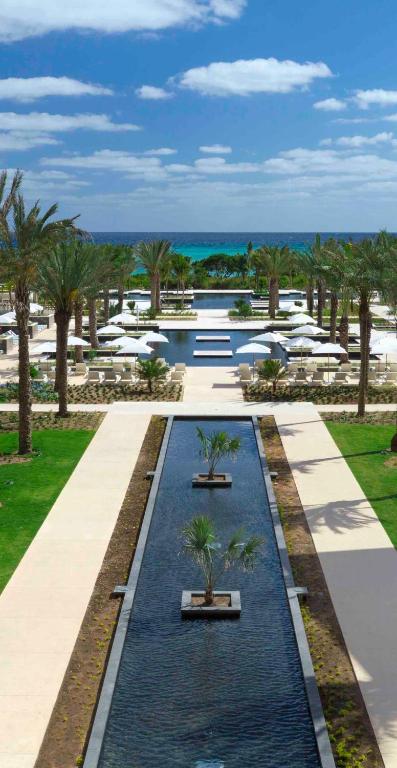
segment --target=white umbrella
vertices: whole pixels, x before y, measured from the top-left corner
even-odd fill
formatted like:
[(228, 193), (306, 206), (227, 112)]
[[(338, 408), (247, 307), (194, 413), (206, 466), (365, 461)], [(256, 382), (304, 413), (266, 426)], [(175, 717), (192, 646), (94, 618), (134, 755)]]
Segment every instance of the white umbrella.
[(30, 305), (30, 312), (34, 313), (39, 312), (43, 310), (43, 306), (37, 303), (31, 302)]
[(291, 340), (288, 340), (288, 344), (283, 344), (283, 346), (287, 346), (289, 348), (296, 349), (300, 349), (301, 353), (301, 366), (303, 361), (303, 349), (311, 351), (315, 347), (317, 346), (317, 342), (310, 338), (306, 337), (297, 337)]
[(0, 316), (0, 323), (5, 323), (7, 324), (11, 322), (15, 322), (16, 318), (16, 315), (14, 311), (10, 311), (10, 312), (4, 314)]
[(150, 342), (163, 342), (168, 343), (169, 339), (164, 335), (153, 331), (149, 331), (142, 336), (140, 337), (139, 341), (145, 344), (149, 343)]
[(56, 350), (56, 342), (46, 341), (48, 342), (44, 342), (33, 349), (33, 353), (38, 355), (55, 352)]
[(104, 346), (114, 347), (115, 346), (119, 346), (121, 347), (127, 345), (132, 341), (135, 340), (131, 337), (120, 336), (115, 339), (112, 339), (106, 342), (105, 342)]
[(147, 345), (137, 340), (131, 339), (128, 344), (124, 345), (116, 354), (120, 355), (121, 354), (127, 355), (129, 354), (133, 355), (144, 354), (151, 354), (153, 351), (153, 349)]
[(323, 344), (319, 344), (313, 351), (316, 355), (327, 355), (328, 359), (327, 368), (328, 366), (328, 382), (329, 380), (329, 356), (336, 354), (346, 354), (346, 349), (339, 344), (328, 342)]
[(111, 335), (124, 334), (127, 332), (122, 328), (121, 328), (115, 325), (109, 325), (101, 328), (97, 331), (98, 335)]
[(385, 355), (386, 359), (386, 366), (387, 364), (387, 358), (388, 354), (397, 354), (397, 339), (389, 336), (389, 337), (380, 338), (380, 339), (371, 344), (371, 352), (374, 354)]
[(264, 342), (277, 343), (281, 343), (287, 341), (287, 337), (286, 337), (279, 333), (275, 332), (267, 332), (250, 338), (250, 341)]
[(81, 338), (71, 335), (69, 336), (68, 337), (68, 346), (89, 346), (89, 342)]
[(131, 313), (123, 312), (113, 316), (109, 319), (109, 323), (112, 324), (131, 324), (135, 319), (135, 318)]
[(290, 303), (289, 305), (285, 305), (284, 309), (289, 313), (308, 311), (309, 310), (304, 310), (301, 306), (296, 304), (297, 303)]
[(317, 335), (323, 333), (323, 329), (319, 328), (318, 326), (305, 324), (307, 325), (302, 325), (298, 327), (291, 331), (292, 334), (300, 336), (313, 335)]
[(255, 354), (270, 354), (272, 349), (262, 344), (251, 342), (240, 347), (236, 349), (236, 354), (253, 354), (253, 371), (255, 374), (255, 369), (254, 365), (255, 359)]
[(289, 317), (289, 322), (294, 323), (292, 324), (297, 325), (305, 323), (315, 324), (316, 322), (313, 318), (308, 315), (301, 313), (299, 314), (293, 315), (290, 319)]

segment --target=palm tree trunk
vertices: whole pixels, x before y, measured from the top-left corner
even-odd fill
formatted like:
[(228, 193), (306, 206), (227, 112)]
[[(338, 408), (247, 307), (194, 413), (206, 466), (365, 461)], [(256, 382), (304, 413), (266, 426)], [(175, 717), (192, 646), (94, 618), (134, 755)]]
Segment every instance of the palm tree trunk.
[(346, 350), (346, 354), (342, 354), (340, 358), (342, 364), (343, 363), (348, 362), (348, 353), (349, 331), (349, 319), (347, 314), (343, 314), (341, 318), (339, 327), (340, 339), (340, 345)]
[(160, 274), (158, 274), (156, 278), (156, 314), (160, 314), (161, 312), (161, 308), (160, 287)]
[(55, 312), (55, 318), (57, 326), (57, 339), (56, 362), (56, 382), (59, 400), (58, 416), (64, 418), (68, 416), (67, 403), (68, 403), (67, 392), (67, 350), (68, 352), (67, 341), (70, 318), (70, 314), (62, 309)]
[(109, 320), (110, 310), (110, 302), (109, 289), (105, 289), (103, 294), (104, 300), (104, 321), (105, 325), (107, 324)]
[(337, 315), (338, 307), (339, 303), (338, 296), (336, 292), (332, 292), (331, 295), (330, 320), (330, 343), (336, 343), (336, 337)]
[(317, 323), (318, 327), (323, 328), (323, 320), (324, 298), (324, 286), (321, 280), (317, 282)]
[(157, 300), (156, 301), (157, 286), (157, 282), (156, 275), (152, 274), (150, 278), (151, 298), (151, 309), (156, 310)]
[(88, 302), (89, 318), (89, 331), (91, 347), (96, 350), (99, 346), (99, 342), (97, 332), (97, 317), (96, 302), (96, 298), (90, 298)]
[(313, 315), (314, 307), (313, 286), (312, 282), (308, 282), (306, 288), (306, 295), (307, 307), (308, 311), (311, 316)]
[(32, 395), (30, 371), (29, 344), (29, 333), (28, 329), (30, 304), (29, 301), (29, 292), (26, 284), (16, 284), (15, 293), (15, 308), (19, 339), (18, 355), (19, 359), (19, 446), (18, 453), (22, 455), (31, 453), (32, 449)]
[(278, 279), (275, 277), (270, 277), (269, 282), (269, 314), (270, 318), (275, 319), (276, 315), (277, 302), (278, 296)]
[(122, 283), (118, 285), (118, 313), (120, 313), (123, 311), (124, 291), (124, 287), (123, 283)]
[(366, 293), (360, 295), (359, 315), (360, 321), (360, 378), (359, 385), (358, 408), (357, 412), (358, 416), (364, 416), (367, 396), (368, 382), (369, 354), (370, 332), (371, 313), (370, 313), (368, 297)]
[[(83, 303), (80, 299), (76, 299), (74, 307), (75, 323), (75, 334), (78, 338), (82, 338), (83, 328)], [(82, 346), (75, 346), (75, 359), (76, 363), (81, 363), (84, 361), (83, 350)]]

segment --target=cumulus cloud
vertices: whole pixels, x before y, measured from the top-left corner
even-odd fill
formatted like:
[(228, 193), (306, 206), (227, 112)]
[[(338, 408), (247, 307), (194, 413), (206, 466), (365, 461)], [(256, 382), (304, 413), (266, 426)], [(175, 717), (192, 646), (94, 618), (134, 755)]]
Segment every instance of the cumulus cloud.
[(313, 106), (316, 110), (336, 112), (341, 111), (345, 109), (347, 105), (346, 105), (345, 101), (331, 97), (333, 98), (327, 98), (327, 99), (315, 102)]
[(232, 148), (230, 146), (218, 144), (211, 145), (204, 145), (199, 147), (199, 151), (204, 154), (215, 154), (220, 155), (229, 154), (232, 152)]
[(47, 77), (19, 78), (13, 77), (0, 79), (0, 99), (6, 99), (23, 102), (30, 102), (44, 97), (53, 96), (111, 95), (112, 91), (110, 89), (100, 86), (82, 82), (68, 77), (52, 77)]
[(164, 172), (161, 160), (157, 157), (146, 157), (124, 151), (106, 149), (99, 150), (90, 155), (73, 155), (54, 158), (42, 158), (41, 164), (52, 167), (67, 167), (79, 169), (121, 173), (125, 176), (142, 176), (155, 179), (164, 178)]
[(25, 114), (21, 114), (13, 112), (0, 112), (0, 130), (11, 131), (15, 130), (22, 132), (40, 132), (47, 133), (72, 131), (82, 129), (94, 131), (115, 132), (134, 131), (139, 130), (139, 126), (132, 124), (113, 123), (109, 117), (105, 114), (85, 114), (65, 115), (35, 112)]
[(373, 90), (357, 90), (352, 100), (362, 109), (367, 109), (373, 105), (388, 107), (397, 104), (397, 90), (371, 89)]
[(306, 88), (317, 78), (327, 78), (332, 76), (332, 72), (324, 62), (310, 62), (300, 63), (289, 60), (282, 61), (274, 58), (264, 59), (240, 60), (232, 62), (214, 62), (208, 65), (190, 69), (181, 74), (177, 80), (180, 87), (196, 91), (204, 95), (231, 96), (247, 96), (254, 93), (288, 93), (298, 88)]
[(297, 148), (280, 153), (277, 157), (265, 161), (263, 167), (266, 173), (295, 176), (306, 176), (318, 174), (335, 175), (341, 175), (359, 178), (378, 177), (397, 177), (397, 162), (374, 154), (359, 154), (347, 152), (342, 152), (332, 149), (312, 150), (301, 148)]
[(329, 146), (332, 144), (339, 146), (353, 148), (360, 148), (366, 146), (372, 146), (382, 144), (390, 144), (394, 142), (394, 134), (391, 132), (382, 132), (370, 137), (361, 135), (349, 136), (344, 136), (333, 140), (331, 139), (325, 139), (319, 143), (323, 146)]
[(143, 85), (134, 91), (138, 97), (144, 100), (166, 100), (173, 97), (174, 94), (162, 88), (149, 85)]
[(19, 2), (12, 0), (2, 0), (0, 8), (0, 41), (11, 42), (34, 36), (71, 29), (107, 33), (117, 33), (131, 31), (146, 32), (154, 32), (177, 26), (188, 25), (200, 25), (206, 23), (217, 23), (238, 18), (242, 12), (245, 5), (245, 0), (114, 0), (110, 3), (87, 0), (83, 3), (79, 0), (69, 0), (66, 4), (53, 0), (23, 0)]
[(153, 149), (147, 150), (142, 153), (143, 155), (148, 156), (168, 156), (173, 155), (177, 153), (177, 151), (178, 150), (170, 148), (164, 147), (163, 148)]
[(61, 143), (59, 141), (48, 135), (36, 133), (27, 133), (15, 131), (8, 132), (0, 132), (0, 151), (24, 151), (45, 145), (57, 145)]

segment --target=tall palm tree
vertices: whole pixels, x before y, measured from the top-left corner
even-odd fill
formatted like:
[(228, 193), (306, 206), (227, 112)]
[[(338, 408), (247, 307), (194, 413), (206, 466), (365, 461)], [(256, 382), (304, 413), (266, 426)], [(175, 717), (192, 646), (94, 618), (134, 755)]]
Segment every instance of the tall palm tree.
[(311, 249), (295, 252), (295, 256), (297, 263), (297, 270), (303, 273), (306, 281), (306, 287), (305, 287), (307, 307), (309, 314), (313, 317), (314, 309), (314, 288), (317, 272), (317, 264)]
[(182, 293), (181, 306), (182, 310), (184, 308), (184, 304), (186, 284), (191, 276), (191, 259), (179, 253), (174, 253), (172, 260), (172, 270), (177, 282), (177, 290)]
[(58, 205), (53, 205), (43, 214), (38, 201), (27, 211), (23, 196), (17, 191), (5, 210), (0, 214), (0, 234), (1, 246), (0, 257), (3, 272), (15, 283), (15, 308), (19, 339), (19, 454), (31, 453), (32, 447), (31, 408), (32, 401), (29, 351), (29, 334), (28, 329), (30, 305), (30, 292), (36, 281), (37, 267), (45, 254), (75, 229), (74, 219), (53, 220)]
[(171, 243), (166, 240), (157, 240), (148, 242), (141, 241), (137, 245), (135, 251), (139, 264), (145, 269), (149, 277), (151, 290), (151, 309), (157, 313), (161, 312), (160, 293), (160, 284), (161, 266), (163, 261), (167, 256), (171, 248)]
[(263, 272), (267, 275), (269, 282), (269, 316), (275, 320), (276, 312), (279, 306), (279, 281), (281, 276), (289, 273), (291, 266), (291, 255), (287, 246), (280, 247), (276, 246), (264, 246), (259, 250), (262, 252), (263, 264)]
[(37, 269), (37, 287), (48, 299), (54, 307), (57, 330), (56, 367), (56, 377), (59, 402), (58, 416), (63, 417), (68, 416), (67, 403), (67, 363), (69, 323), (72, 316), (76, 296), (81, 295), (90, 285), (97, 266), (94, 250), (85, 248), (79, 240), (62, 243), (44, 255)]
[(100, 292), (106, 289), (110, 286), (115, 274), (114, 261), (114, 254), (109, 254), (109, 251), (101, 245), (87, 243), (83, 246), (87, 253), (87, 259), (90, 251), (96, 264), (96, 268), (89, 285), (84, 292), (88, 307), (90, 344), (93, 349), (99, 348), (99, 342), (97, 332), (97, 302)]
[(129, 278), (136, 268), (137, 263), (136, 256), (132, 247), (125, 245), (112, 247), (112, 260), (114, 267), (114, 273), (117, 286), (118, 296), (118, 312), (121, 313), (123, 309), (124, 291)]
[(357, 415), (364, 416), (367, 395), (371, 329), (372, 319), (370, 304), (375, 292), (382, 291), (385, 281), (390, 254), (390, 247), (386, 236), (381, 233), (373, 239), (368, 238), (358, 243), (351, 243), (347, 246), (351, 253), (349, 279), (350, 284), (354, 286), (359, 303), (360, 339), (360, 374), (358, 404)]

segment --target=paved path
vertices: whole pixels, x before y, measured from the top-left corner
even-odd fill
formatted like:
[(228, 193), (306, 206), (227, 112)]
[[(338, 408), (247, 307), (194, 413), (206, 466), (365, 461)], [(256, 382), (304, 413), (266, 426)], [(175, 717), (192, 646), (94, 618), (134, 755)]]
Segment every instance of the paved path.
[(33, 768), (65, 672), (105, 553), (150, 419), (149, 413), (129, 416), (109, 412), (1, 596), (0, 603), (0, 768)]
[(339, 621), (375, 732), (386, 768), (397, 768), (397, 553), (370, 505), (314, 407), (307, 411), (297, 410), (288, 414), (281, 409), (277, 412), (276, 419), (287, 456), (292, 470)]
[(236, 374), (236, 366), (230, 367), (217, 366), (209, 367), (193, 366), (187, 368), (184, 383), (184, 390), (183, 401), (187, 403), (206, 402), (220, 402), (224, 403), (235, 402), (239, 403), (243, 402), (243, 395), (238, 376)]

